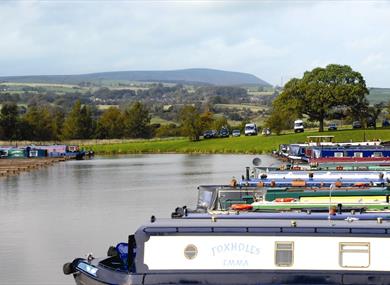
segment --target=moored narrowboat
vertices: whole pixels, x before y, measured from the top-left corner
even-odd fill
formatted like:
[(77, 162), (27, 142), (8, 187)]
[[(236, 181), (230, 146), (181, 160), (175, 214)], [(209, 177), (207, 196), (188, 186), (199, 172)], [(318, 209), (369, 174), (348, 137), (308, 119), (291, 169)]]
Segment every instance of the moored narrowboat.
[(185, 216), (176, 219), (162, 220), (152, 218), (151, 222), (140, 227), (134, 235), (130, 235), (127, 243), (121, 243), (109, 250), (109, 256), (102, 258), (95, 258), (90, 255), (86, 258), (78, 258), (64, 265), (64, 273), (73, 275), (77, 285), (116, 284), (126, 285), (135, 284), (263, 284), (390, 284), (390, 270), (386, 262), (390, 248), (390, 230), (389, 215), (385, 214), (335, 214), (330, 220), (327, 214), (297, 214), (291, 215), (280, 213), (265, 213), (266, 218), (261, 218), (261, 214), (255, 219), (239, 215), (211, 216), (200, 218)]

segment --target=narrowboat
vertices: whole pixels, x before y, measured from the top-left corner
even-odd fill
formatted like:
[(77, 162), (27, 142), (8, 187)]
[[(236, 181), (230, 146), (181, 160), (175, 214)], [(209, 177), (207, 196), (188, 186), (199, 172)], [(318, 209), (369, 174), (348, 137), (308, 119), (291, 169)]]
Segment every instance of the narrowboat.
[(143, 225), (133, 235), (129, 235), (127, 241), (110, 248), (106, 257), (96, 258), (89, 254), (87, 258), (77, 258), (63, 266), (64, 273), (73, 276), (77, 285), (116, 284), (120, 285), (145, 284), (233, 284), (237, 285), (264, 284), (390, 284), (390, 270), (386, 261), (390, 252), (390, 215), (381, 213), (375, 214), (334, 214), (280, 213), (257, 213), (255, 218), (246, 214), (232, 215), (215, 215), (194, 213), (176, 217), (172, 219), (157, 219), (153, 216), (150, 222)]
[(357, 163), (350, 162), (346, 161), (340, 161), (339, 163), (329, 162), (305, 164), (283, 164), (279, 166), (257, 166), (252, 170), (256, 173), (263, 173), (271, 171), (284, 171), (288, 170), (301, 171), (320, 171), (318, 170), (327, 171), (381, 171), (390, 171), (390, 160), (387, 162), (381, 161), (377, 162), (373, 161)]
[(328, 187), (333, 185), (338, 186), (354, 186), (365, 185), (376, 186), (385, 185), (390, 179), (390, 172), (384, 171), (379, 172), (377, 171), (309, 171), (287, 170), (284, 171), (280, 170), (273, 170), (261, 172), (256, 172), (256, 169), (252, 169), (252, 173), (250, 175), (250, 170), (247, 166), (245, 177), (243, 174), (241, 181), (238, 182), (239, 185), (251, 186), (268, 187)]
[(320, 166), (326, 164), (335, 164), (341, 166), (342, 168), (344, 164), (353, 164), (357, 167), (359, 167), (359, 165), (372, 164), (381, 165), (385, 164), (390, 164), (390, 157), (321, 157), (317, 158), (310, 158), (306, 161), (312, 165), (318, 165)]
[(344, 149), (353, 147), (357, 149), (357, 152), (361, 148), (377, 148), (375, 147), (383, 148), (384, 146), (382, 142), (378, 140), (373, 141), (351, 142), (337, 142), (339, 143), (333, 142), (334, 136), (307, 136), (307, 142), (303, 143), (287, 144), (281, 144), (278, 151), (273, 153), (284, 159), (294, 162), (302, 162), (307, 161), (313, 154), (313, 149), (317, 149), (317, 156), (318, 154), (318, 149), (325, 148), (329, 148), (330, 149), (335, 148)]
[(318, 158), (327, 158), (340, 157), (363, 158), (386, 158), (390, 157), (390, 148), (379, 145), (380, 146), (347, 146), (349, 147), (343, 146), (319, 146), (311, 147), (309, 155), (306, 151), (306, 156), (313, 159)]
[(3, 158), (26, 158), (27, 156), (27, 154), (26, 149), (22, 148), (10, 147), (4, 147), (0, 148), (0, 157)]
[(346, 211), (352, 210), (363, 211), (380, 210), (384, 211), (390, 209), (390, 187), (373, 187), (361, 188), (353, 187), (349, 188), (343, 187), (339, 189), (325, 188), (269, 188), (247, 187), (238, 188), (226, 185), (204, 185), (198, 187), (198, 201), (196, 211), (205, 212), (223, 211), (221, 212), (241, 210), (254, 212), (268, 210), (277, 211), (281, 210), (285, 211), (301, 210), (328, 211), (330, 206), (335, 206)]

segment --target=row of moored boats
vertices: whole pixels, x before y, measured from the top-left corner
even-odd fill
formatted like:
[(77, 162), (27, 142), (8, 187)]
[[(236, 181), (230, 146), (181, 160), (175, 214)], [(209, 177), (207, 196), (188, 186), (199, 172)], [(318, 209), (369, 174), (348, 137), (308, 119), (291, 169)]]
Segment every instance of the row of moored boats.
[[(239, 182), (235, 177), (227, 185), (203, 185), (198, 187), (198, 199), (195, 207), (191, 209), (185, 206), (176, 208), (169, 219), (159, 219), (152, 216), (149, 222), (141, 226), (135, 233), (128, 236), (128, 240), (108, 249), (107, 257), (97, 258), (90, 255), (85, 258), (78, 258), (64, 265), (64, 273), (73, 275), (77, 284), (311, 284), (390, 284), (390, 270), (386, 261), (390, 251), (390, 165), (372, 160), (341, 166), (339, 161), (316, 161), (315, 165), (290, 163), (276, 167), (262, 166), (260, 159), (254, 159), (254, 168), (247, 167)], [(356, 143), (352, 148), (364, 153), (367, 148), (381, 149), (384, 155), (387, 147), (379, 144), (371, 145), (367, 142)], [(346, 153), (351, 149), (351, 144), (339, 144), (334, 146), (339, 152)], [(305, 150), (316, 151), (320, 145)]]

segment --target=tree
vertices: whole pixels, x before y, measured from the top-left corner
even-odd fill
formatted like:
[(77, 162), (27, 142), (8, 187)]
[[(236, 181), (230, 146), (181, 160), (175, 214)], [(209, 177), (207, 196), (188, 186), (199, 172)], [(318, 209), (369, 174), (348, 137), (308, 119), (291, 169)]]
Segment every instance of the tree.
[(368, 107), (368, 115), (366, 119), (368, 121), (366, 122), (367, 124), (370, 122), (376, 130), (376, 123), (378, 119), (378, 118), (382, 111), (384, 107), (384, 103), (382, 102), (380, 103), (375, 104), (372, 106)]
[(6, 140), (13, 140), (17, 139), (18, 133), (18, 124), (19, 120), (18, 109), (17, 105), (14, 103), (4, 103), (1, 109), (0, 116), (0, 129), (1, 139)]
[(43, 107), (33, 106), (28, 108), (27, 112), (23, 118), (25, 122), (25, 126), (28, 126), (29, 130), (24, 133), (28, 136), (23, 139), (40, 140), (51, 140), (56, 138), (55, 127), (55, 123), (50, 112), (47, 107), (41, 106)]
[(94, 132), (94, 124), (90, 108), (86, 106), (81, 106), (81, 102), (78, 100), (73, 106), (71, 110), (66, 117), (63, 126), (63, 130), (62, 137), (65, 139), (86, 139), (91, 138)]
[[(274, 106), (286, 105), (296, 113), (306, 115), (313, 121), (319, 121), (319, 131), (323, 131), (324, 127), (324, 120), (334, 107), (355, 108), (362, 108), (368, 105), (365, 96), (369, 93), (364, 80), (362, 76), (359, 72), (353, 71), (351, 67), (346, 65), (342, 65), (330, 64), (324, 68), (318, 67), (310, 71), (305, 72), (302, 79), (292, 78), (285, 86), (283, 92), (279, 95), (275, 101), (279, 101)], [(274, 112), (282, 112), (277, 107)]]
[(151, 132), (150, 123), (151, 117), (148, 110), (145, 105), (139, 102), (134, 102), (125, 110), (124, 114), (125, 136), (132, 138), (148, 138), (151, 136)]
[(202, 133), (202, 121), (200, 116), (195, 107), (190, 105), (185, 105), (182, 109), (180, 113), (180, 119), (181, 127), (182, 131), (185, 136), (188, 136), (191, 141), (198, 141)]
[(214, 120), (214, 129), (218, 130), (218, 131), (222, 129), (223, 127), (227, 127), (228, 125), (227, 119), (226, 118), (222, 116), (223, 117), (219, 117)]
[(212, 128), (214, 122), (213, 113), (209, 111), (205, 111), (204, 113), (200, 114), (200, 118), (202, 123), (202, 130), (204, 131)]
[(124, 122), (124, 118), (122, 113), (119, 109), (114, 107), (111, 107), (106, 110), (103, 113), (100, 117), (97, 123), (97, 138), (122, 138), (123, 136), (125, 127)]

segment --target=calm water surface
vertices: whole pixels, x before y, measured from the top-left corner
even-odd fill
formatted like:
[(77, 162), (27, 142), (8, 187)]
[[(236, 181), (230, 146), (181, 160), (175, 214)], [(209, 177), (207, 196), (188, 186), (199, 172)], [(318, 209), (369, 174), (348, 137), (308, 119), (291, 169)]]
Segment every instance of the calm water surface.
[[(52, 167), (8, 178), (0, 178), (0, 284), (74, 284), (71, 276), (62, 275), (62, 264), (91, 252), (96, 256), (105, 255), (109, 246), (121, 241), (126, 241), (128, 235), (136, 230), (138, 226), (149, 219), (152, 214), (158, 217), (169, 217), (175, 206), (194, 205), (196, 200), (196, 186), (200, 184), (227, 184), (233, 176), (240, 177), (244, 172), (244, 166), (250, 166), (253, 156), (249, 155), (192, 155), (167, 154), (163, 155), (136, 155), (98, 158), (93, 160), (64, 162)], [(275, 160), (267, 156), (260, 156), (264, 165), (278, 164)]]

